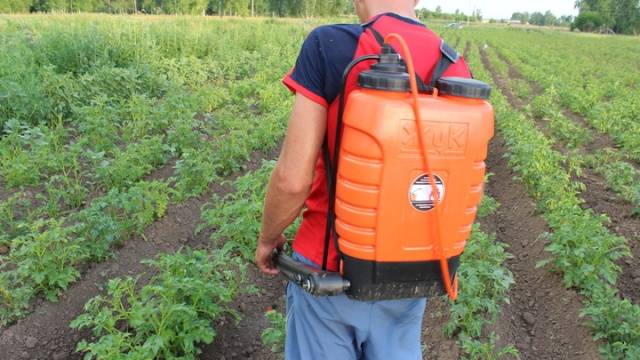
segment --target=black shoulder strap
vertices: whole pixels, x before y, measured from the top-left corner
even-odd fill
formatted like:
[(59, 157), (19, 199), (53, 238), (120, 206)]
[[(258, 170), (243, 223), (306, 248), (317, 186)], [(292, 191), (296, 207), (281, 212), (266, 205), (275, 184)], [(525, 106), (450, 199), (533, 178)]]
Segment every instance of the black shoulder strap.
[(435, 88), (437, 82), (451, 65), (455, 63), (459, 59), (459, 54), (443, 40), (440, 47), (441, 57), (432, 75), (430, 84), (431, 88)]
[[(428, 87), (418, 75), (416, 79), (419, 92), (428, 92), (435, 88), (438, 79), (440, 79), (447, 69), (458, 60), (459, 54), (443, 40), (440, 47), (441, 56), (433, 72), (429, 86)], [(368, 26), (364, 29), (369, 29), (381, 46), (384, 44), (384, 38), (380, 33), (371, 26)]]
[[(333, 188), (333, 178), (332, 176), (333, 172), (329, 147), (328, 136), (328, 132), (326, 133), (322, 147), (324, 167), (327, 186), (327, 193), (330, 201), (331, 197), (330, 194)], [(331, 204), (329, 204), (327, 216), (327, 223), (325, 227), (324, 244), (322, 266), (323, 271), (327, 271), (328, 258), (330, 242), (333, 229), (333, 217), (331, 213)]]

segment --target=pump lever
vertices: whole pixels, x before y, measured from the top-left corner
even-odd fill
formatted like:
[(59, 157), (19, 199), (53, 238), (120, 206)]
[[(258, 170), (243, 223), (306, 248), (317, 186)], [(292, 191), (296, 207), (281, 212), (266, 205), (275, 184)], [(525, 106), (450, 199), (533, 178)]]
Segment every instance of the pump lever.
[(291, 281), (296, 283), (306, 291), (315, 296), (324, 296), (337, 295), (346, 291), (350, 288), (350, 284), (349, 280), (345, 279), (337, 272), (328, 272), (315, 269), (308, 266), (288, 256), (276, 248), (273, 255), (274, 262), (278, 267), (282, 274)]

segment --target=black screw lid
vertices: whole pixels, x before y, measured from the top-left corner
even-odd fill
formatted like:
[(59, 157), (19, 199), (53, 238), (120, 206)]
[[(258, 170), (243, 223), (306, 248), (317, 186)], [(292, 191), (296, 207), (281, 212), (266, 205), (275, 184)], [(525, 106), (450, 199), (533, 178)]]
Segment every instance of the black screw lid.
[(487, 84), (478, 80), (458, 77), (445, 77), (438, 80), (436, 86), (441, 94), (445, 94), (455, 96), (478, 99), (489, 99), (491, 92), (491, 87)]
[(360, 73), (358, 80), (359, 86), (372, 89), (392, 91), (405, 92), (410, 89), (409, 80), (409, 75), (405, 66), (400, 57), (389, 45), (385, 44), (382, 48), (379, 62), (371, 66), (371, 69)]

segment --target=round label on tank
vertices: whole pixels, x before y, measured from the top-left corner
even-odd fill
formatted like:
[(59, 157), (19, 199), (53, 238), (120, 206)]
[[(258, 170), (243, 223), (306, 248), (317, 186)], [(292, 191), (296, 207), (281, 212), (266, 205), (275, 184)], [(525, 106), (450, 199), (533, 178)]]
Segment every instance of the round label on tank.
[[(411, 184), (409, 188), (409, 198), (410, 202), (415, 209), (422, 212), (428, 211), (434, 208), (434, 195), (432, 191), (432, 187), (427, 174), (420, 174)], [(438, 192), (438, 202), (442, 203), (445, 193), (445, 186), (443, 181), (439, 176), (434, 174), (433, 176), (435, 181)]]

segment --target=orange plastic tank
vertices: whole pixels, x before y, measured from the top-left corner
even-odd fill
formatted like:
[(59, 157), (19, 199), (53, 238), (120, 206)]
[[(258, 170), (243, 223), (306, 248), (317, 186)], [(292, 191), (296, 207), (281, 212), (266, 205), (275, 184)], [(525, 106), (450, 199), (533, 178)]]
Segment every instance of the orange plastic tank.
[[(338, 242), (343, 261), (343, 274), (356, 286), (350, 291), (369, 295), (360, 297), (380, 298), (375, 292), (398, 288), (403, 283), (410, 285), (398, 291), (398, 297), (406, 297), (412, 291), (420, 291), (439, 283), (441, 278), (437, 245), (441, 244), (453, 276), (470, 233), (482, 195), (488, 144), (494, 133), (494, 116), (492, 106), (482, 98), (464, 97), (466, 86), (486, 85), (474, 80), (445, 77), (439, 84), (440, 94), (423, 94), (418, 97), (424, 138), (431, 169), (438, 189), (440, 208), (439, 212), (440, 240), (432, 229), (435, 216), (432, 188), (423, 165), (423, 154), (419, 145), (416, 123), (412, 109), (413, 101), (410, 93), (362, 88), (352, 91), (347, 100), (343, 121), (344, 126), (339, 156), (335, 207)], [(411, 289), (412, 283), (422, 287)]]

